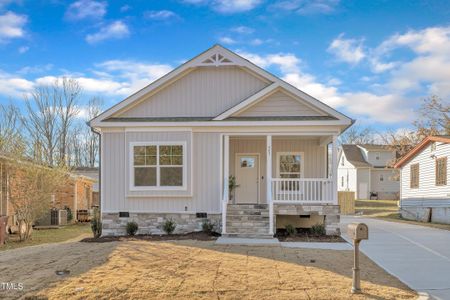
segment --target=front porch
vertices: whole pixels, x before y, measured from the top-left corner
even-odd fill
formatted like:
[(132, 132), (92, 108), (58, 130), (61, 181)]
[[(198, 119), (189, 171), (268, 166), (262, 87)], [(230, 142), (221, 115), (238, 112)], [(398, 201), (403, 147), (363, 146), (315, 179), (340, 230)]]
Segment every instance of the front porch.
[(339, 234), (339, 208), (337, 200), (337, 186), (336, 181), (337, 161), (336, 134), (324, 133), (280, 133), (278, 134), (227, 134), (223, 136), (223, 186), (222, 209), (222, 234), (229, 236), (257, 236), (272, 237), (278, 228), (283, 228), (288, 224), (308, 227), (317, 223), (324, 223), (327, 234)]

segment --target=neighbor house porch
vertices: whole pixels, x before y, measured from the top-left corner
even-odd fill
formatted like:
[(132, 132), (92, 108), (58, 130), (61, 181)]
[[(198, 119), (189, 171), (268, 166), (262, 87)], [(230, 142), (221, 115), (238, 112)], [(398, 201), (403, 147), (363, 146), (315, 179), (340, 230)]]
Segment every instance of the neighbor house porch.
[(337, 186), (336, 182), (337, 158), (336, 135), (325, 133), (310, 133), (240, 134), (224, 134), (223, 139), (223, 186), (222, 209), (222, 233), (229, 235), (246, 235), (273, 236), (277, 228), (283, 228), (287, 224), (309, 227), (314, 224), (323, 222), (326, 227), (327, 233), (334, 234), (338, 232), (339, 210), (337, 203)]

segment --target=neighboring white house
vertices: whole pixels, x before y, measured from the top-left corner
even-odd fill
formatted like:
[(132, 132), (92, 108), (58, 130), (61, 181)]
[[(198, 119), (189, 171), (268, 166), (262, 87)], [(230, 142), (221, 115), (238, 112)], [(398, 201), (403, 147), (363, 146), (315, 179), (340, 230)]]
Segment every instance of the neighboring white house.
[(398, 171), (390, 167), (396, 156), (396, 152), (383, 145), (363, 144), (343, 144), (339, 154), (338, 177), (338, 191), (350, 191), (355, 192), (355, 199), (399, 199), (400, 183), (398, 177)]
[[(162, 233), (161, 224), (170, 217), (177, 223), (177, 232), (200, 230), (201, 224), (206, 218), (216, 223), (223, 234), (232, 235), (273, 236), (275, 229), (286, 225), (303, 226), (324, 222), (328, 234), (339, 233), (339, 210), (336, 185), (337, 155), (336, 140), (339, 134), (352, 124), (352, 120), (316, 99), (290, 85), (231, 51), (219, 45), (215, 45), (109, 109), (90, 122), (91, 127), (101, 135), (101, 202), (103, 235), (125, 234), (125, 224), (130, 220), (138, 221), (140, 233)], [(332, 177), (328, 177), (328, 146), (332, 148)], [(229, 192), (229, 175), (235, 176), (239, 188)]]
[(431, 136), (426, 138), (399, 161), (394, 167), (401, 169), (401, 185), (400, 212), (403, 218), (412, 219), (428, 222), (437, 222), (450, 224), (450, 186), (448, 180), (448, 174), (450, 174), (450, 165), (448, 162), (450, 155), (450, 136)]

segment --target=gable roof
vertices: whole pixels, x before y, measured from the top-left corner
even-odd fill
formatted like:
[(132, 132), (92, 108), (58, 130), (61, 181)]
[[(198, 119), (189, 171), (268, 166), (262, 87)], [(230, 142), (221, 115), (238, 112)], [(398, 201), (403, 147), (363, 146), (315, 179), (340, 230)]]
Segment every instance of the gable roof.
[(362, 154), (361, 150), (357, 145), (353, 144), (343, 144), (342, 147), (343, 154), (344, 154), (348, 162), (350, 162), (353, 166), (358, 167), (371, 167), (372, 165), (367, 162)]
[(441, 135), (439, 136), (429, 136), (424, 139), (399, 160), (394, 166), (396, 168), (400, 168), (414, 157), (431, 142), (435, 142), (450, 143), (450, 136), (448, 135)]
[(90, 126), (95, 127), (101, 127), (103, 122), (110, 122), (114, 115), (132, 105), (134, 105), (144, 100), (146, 95), (156, 91), (177, 80), (178, 77), (182, 76), (191, 70), (197, 67), (202, 66), (216, 67), (233, 65), (246, 68), (257, 75), (273, 83), (268, 87), (244, 100), (240, 103), (217, 116), (213, 120), (218, 121), (224, 120), (235, 112), (246, 107), (271, 91), (276, 88), (281, 88), (295, 95), (319, 110), (323, 111), (342, 123), (348, 126), (352, 124), (353, 120), (311, 96), (301, 91), (235, 53), (219, 45), (214, 46), (195, 57), (132, 95), (105, 111), (89, 122)]
[(392, 151), (394, 150), (390, 149), (388, 145), (374, 144), (356, 144), (359, 146), (369, 151)]

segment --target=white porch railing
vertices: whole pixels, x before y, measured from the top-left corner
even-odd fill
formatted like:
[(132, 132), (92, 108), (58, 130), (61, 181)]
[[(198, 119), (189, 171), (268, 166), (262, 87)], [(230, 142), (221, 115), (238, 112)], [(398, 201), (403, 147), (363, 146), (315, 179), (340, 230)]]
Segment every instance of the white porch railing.
[(272, 199), (274, 203), (315, 203), (320, 204), (329, 203), (333, 203), (333, 183), (332, 179), (324, 178), (272, 178)]

